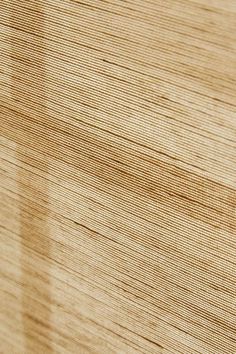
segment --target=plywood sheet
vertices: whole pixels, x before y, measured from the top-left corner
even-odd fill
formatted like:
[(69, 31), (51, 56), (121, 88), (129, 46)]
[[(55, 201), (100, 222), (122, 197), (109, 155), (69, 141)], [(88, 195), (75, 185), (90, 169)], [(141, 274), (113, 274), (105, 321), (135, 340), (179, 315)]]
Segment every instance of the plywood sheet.
[(141, 353), (173, 353), (236, 354), (236, 60), (236, 4), (234, 0), (28, 0), (1, 0), (0, 6), (0, 277), (0, 354), (81, 353), (116, 354)]

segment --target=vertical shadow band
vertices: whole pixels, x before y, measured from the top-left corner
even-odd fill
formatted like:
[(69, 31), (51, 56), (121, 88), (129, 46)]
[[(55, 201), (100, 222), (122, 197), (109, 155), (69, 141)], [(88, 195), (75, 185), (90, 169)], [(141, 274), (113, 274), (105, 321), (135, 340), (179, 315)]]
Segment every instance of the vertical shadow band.
[[(35, 141), (35, 147), (37, 151), (37, 131), (35, 134), (35, 118), (33, 114), (34, 101), (40, 111), (40, 117), (38, 122), (43, 125), (46, 118), (45, 109), (45, 65), (43, 45), (44, 27), (43, 7), (41, 0), (34, 1), (20, 0), (11, 0), (11, 51), (12, 73), (12, 98), (17, 111), (20, 112), (23, 106), (26, 112), (28, 107), (31, 114), (16, 116), (12, 119), (20, 119), (22, 140), (17, 149), (17, 158), (20, 164), (17, 177), (19, 198), (20, 218), (21, 254), (22, 276), (22, 318), (24, 331), (25, 353), (51, 353), (50, 305), (51, 301), (50, 286), (50, 242), (48, 224), (48, 185), (46, 179), (30, 172), (30, 166), (37, 168), (37, 161), (30, 156), (30, 151), (26, 144), (28, 140)], [(39, 161), (44, 167), (44, 172), (48, 173), (48, 165), (46, 157), (42, 156)], [(24, 82), (24, 74), (28, 80)], [(21, 37), (25, 38), (21, 43)], [(25, 73), (21, 69), (25, 67)]]

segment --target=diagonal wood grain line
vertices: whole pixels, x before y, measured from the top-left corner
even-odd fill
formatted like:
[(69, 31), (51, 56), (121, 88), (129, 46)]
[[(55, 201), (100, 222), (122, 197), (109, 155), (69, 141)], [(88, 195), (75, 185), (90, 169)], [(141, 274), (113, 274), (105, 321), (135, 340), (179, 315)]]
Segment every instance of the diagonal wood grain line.
[[(50, 337), (50, 281), (48, 257), (50, 256), (50, 246), (49, 229), (47, 224), (48, 196), (48, 187), (46, 179), (40, 179), (36, 174), (32, 175), (26, 168), (18, 167), (18, 187), (20, 211), (21, 262), (22, 266), (22, 318), (24, 331), (25, 345), (25, 353), (31, 353), (36, 352), (47, 353), (52, 352)], [(45, 71), (44, 53), (41, 52), (36, 63), (33, 57), (33, 48), (31, 43), (27, 43), (27, 54), (15, 47), (13, 40), (12, 43), (11, 55), (12, 63), (12, 99), (19, 108), (22, 103), (21, 83), (17, 79), (20, 68), (20, 62), (27, 62), (27, 76), (32, 79), (29, 92), (24, 95), (24, 99), (30, 99), (31, 91), (38, 93), (38, 102), (43, 105), (45, 101), (45, 89), (44, 85)], [(38, 11), (37, 19), (32, 20), (30, 16), (18, 16), (18, 7), (16, 2), (11, 1), (11, 25), (14, 39), (15, 32), (15, 28), (20, 28), (20, 31), (24, 31), (29, 24), (32, 26), (36, 44), (41, 45), (43, 40), (40, 35), (44, 32), (44, 21), (41, 1), (35, 1), (30, 3), (32, 11)], [(17, 151), (17, 159), (24, 165), (30, 164), (30, 158), (24, 153), (25, 147), (19, 144)], [(31, 211), (34, 204), (40, 198), (43, 202), (42, 212), (36, 215)], [(24, 132), (24, 115), (19, 115), (18, 119), (21, 120), (22, 133), (29, 137), (30, 132)], [(48, 165), (46, 157), (42, 157), (45, 174), (48, 170)], [(41, 116), (42, 124), (45, 119), (45, 111), (42, 107)], [(36, 266), (35, 260), (39, 257), (41, 266)], [(34, 79), (36, 74), (39, 80)], [(32, 120), (31, 124), (32, 128), (34, 124)], [(34, 145), (37, 147), (37, 140)], [(24, 0), (22, 4), (28, 2)]]

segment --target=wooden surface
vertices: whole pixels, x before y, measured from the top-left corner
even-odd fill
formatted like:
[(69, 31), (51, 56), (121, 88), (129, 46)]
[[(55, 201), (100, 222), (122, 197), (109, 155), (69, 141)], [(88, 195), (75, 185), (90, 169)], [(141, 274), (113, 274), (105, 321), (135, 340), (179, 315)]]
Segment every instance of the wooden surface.
[(231, 0), (0, 0), (0, 292), (0, 354), (89, 353), (109, 354), (158, 353), (236, 354), (236, 51), (236, 1)]

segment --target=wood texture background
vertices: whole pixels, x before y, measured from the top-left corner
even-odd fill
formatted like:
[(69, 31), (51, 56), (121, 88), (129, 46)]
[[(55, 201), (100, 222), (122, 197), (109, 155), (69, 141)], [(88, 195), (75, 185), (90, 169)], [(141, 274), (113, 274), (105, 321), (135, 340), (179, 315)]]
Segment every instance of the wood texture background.
[(236, 64), (236, 0), (0, 0), (0, 312), (0, 354), (89, 353), (107, 354), (114, 353), (178, 353), (229, 354), (236, 353)]

